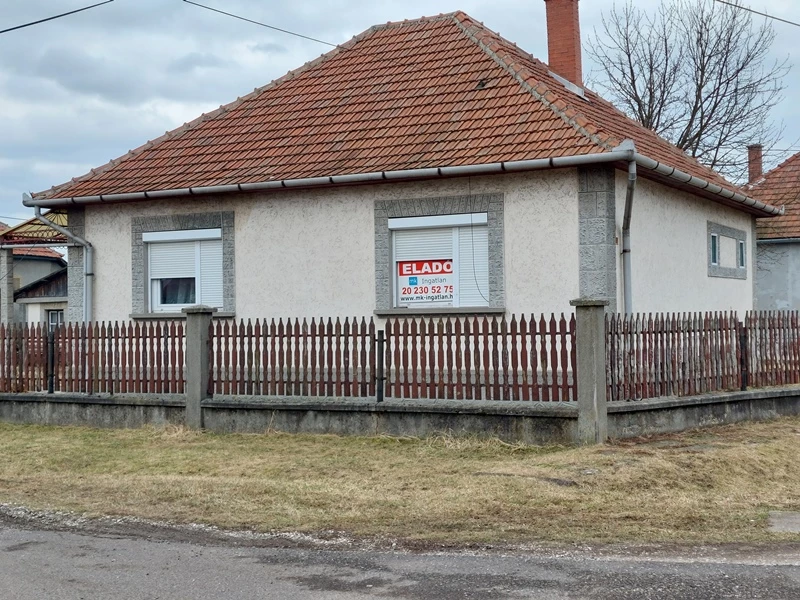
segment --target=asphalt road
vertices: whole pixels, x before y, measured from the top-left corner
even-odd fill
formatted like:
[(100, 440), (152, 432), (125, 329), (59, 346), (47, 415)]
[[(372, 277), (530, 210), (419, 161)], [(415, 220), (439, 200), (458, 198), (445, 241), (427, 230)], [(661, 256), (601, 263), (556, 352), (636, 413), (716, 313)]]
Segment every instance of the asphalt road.
[(229, 600), (266, 598), (285, 599), (348, 599), (377, 598), (427, 600), (540, 598), (545, 599), (725, 599), (732, 598), (786, 600), (800, 599), (800, 554), (796, 545), (767, 548), (670, 549), (650, 552), (640, 548), (621, 552), (564, 549), (529, 552), (399, 552), (329, 549), (318, 547), (263, 547), (244, 543), (216, 543), (205, 538), (142, 539), (140, 531), (130, 537), (119, 533), (56, 531), (29, 528), (0, 520), (0, 596), (3, 600), (154, 599)]

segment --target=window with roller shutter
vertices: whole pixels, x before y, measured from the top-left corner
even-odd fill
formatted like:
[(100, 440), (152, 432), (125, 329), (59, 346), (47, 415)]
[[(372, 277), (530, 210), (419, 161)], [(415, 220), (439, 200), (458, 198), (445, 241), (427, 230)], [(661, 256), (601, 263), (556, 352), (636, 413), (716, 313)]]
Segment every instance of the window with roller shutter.
[(425, 308), (448, 307), (485, 307), (489, 305), (488, 231), (486, 213), (465, 214), (389, 219), (389, 226), (393, 237), (394, 307)]
[(223, 258), (221, 230), (216, 229), (186, 231), (150, 232), (143, 234), (143, 242), (147, 244), (148, 260), (150, 310), (154, 312), (175, 312), (184, 307), (199, 304), (220, 308), (223, 304)]

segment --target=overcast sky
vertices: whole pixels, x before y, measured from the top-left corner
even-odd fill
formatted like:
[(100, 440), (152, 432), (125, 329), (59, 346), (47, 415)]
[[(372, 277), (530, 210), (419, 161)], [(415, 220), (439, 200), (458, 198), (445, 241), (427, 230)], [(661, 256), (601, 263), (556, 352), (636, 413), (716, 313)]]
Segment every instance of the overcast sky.
[[(233, 19), (175, 0), (116, 0), (110, 4), (67, 17), (0, 35), (0, 220), (17, 224), (11, 217), (30, 217), (32, 212), (21, 205), (21, 193), (40, 191), (82, 174), (207, 111), (259, 87), (329, 50), (326, 46)], [(333, 43), (341, 43), (375, 24), (462, 9), (542, 60), (547, 60), (543, 0), (198, 0), (204, 4)], [(0, 0), (0, 30), (92, 4), (101, 0)], [(800, 64), (787, 76), (785, 98), (775, 116), (786, 123), (786, 135), (778, 148), (797, 147), (800, 134)], [(800, 3), (796, 0), (742, 0), (746, 6), (800, 23)], [(800, 63), (796, 48), (800, 28), (776, 22), (775, 56)], [(585, 41), (613, 0), (584, 0), (581, 4), (581, 25)], [(636, 0), (640, 6), (655, 5), (657, 0)], [(787, 158), (788, 154), (767, 157), (773, 162)]]

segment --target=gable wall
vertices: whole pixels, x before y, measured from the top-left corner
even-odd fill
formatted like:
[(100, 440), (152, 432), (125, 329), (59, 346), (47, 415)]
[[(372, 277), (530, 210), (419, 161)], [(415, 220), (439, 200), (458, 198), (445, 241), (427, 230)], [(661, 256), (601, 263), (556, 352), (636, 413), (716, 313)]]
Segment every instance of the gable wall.
[(756, 279), (757, 294), (756, 305), (759, 310), (800, 310), (800, 240), (793, 243), (778, 244), (772, 243), (762, 243), (758, 245), (757, 265), (758, 269)]
[(502, 194), (504, 205), (504, 281), (505, 305), (508, 312), (570, 312), (568, 301), (578, 296), (578, 183), (575, 169), (498, 176), (254, 194), (187, 198), (140, 203), (85, 207), (86, 238), (95, 246), (95, 320), (128, 320), (132, 307), (131, 219), (135, 217), (227, 211), (235, 212), (235, 298), (237, 318), (337, 316), (371, 316), (376, 307), (375, 287), (375, 200)]
[[(632, 291), (634, 312), (701, 311), (728, 310), (745, 311), (753, 308), (755, 255), (754, 240), (755, 219), (746, 213), (645, 179), (639, 174), (633, 205), (631, 232), (632, 262)], [(709, 222), (743, 232), (746, 238), (747, 260), (745, 279), (709, 276), (708, 252)], [(623, 310), (622, 227), (628, 174), (619, 170), (616, 177), (617, 187), (616, 197), (618, 256), (617, 273), (618, 307)]]

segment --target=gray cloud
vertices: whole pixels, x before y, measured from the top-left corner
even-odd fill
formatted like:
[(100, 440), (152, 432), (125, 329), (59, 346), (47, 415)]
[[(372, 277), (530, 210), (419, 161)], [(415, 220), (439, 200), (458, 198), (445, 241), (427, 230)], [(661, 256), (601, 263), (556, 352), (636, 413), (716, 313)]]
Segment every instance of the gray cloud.
[[(216, 14), (176, 0), (118, 1), (92, 10), (0, 36), (0, 216), (20, 213), (22, 191), (37, 191), (82, 174), (90, 166), (98, 166), (199, 115), (259, 87), (329, 50), (325, 46)], [(333, 43), (341, 43), (375, 24), (462, 9), (538, 57), (547, 59), (543, 0), (407, 0), (403, 3), (387, 0), (307, 0), (293, 3), (207, 0), (208, 5)], [(9, 26), (46, 17), (81, 4), (45, 0), (27, 0), (23, 2), (4, 2), (2, 21)], [(800, 136), (800, 78), (789, 76), (787, 98), (776, 115), (787, 122), (786, 145)], [(581, 2), (584, 38), (614, 0)], [(776, 55), (795, 52), (792, 27), (777, 27)], [(766, 10), (798, 21), (800, 8), (778, 0), (764, 0)]]
[(286, 47), (282, 45), (274, 43), (269, 43), (265, 42), (263, 43), (258, 43), (251, 46), (250, 45), (250, 49), (255, 52), (259, 52), (267, 54), (272, 54), (277, 53), (282, 54), (288, 51)]

